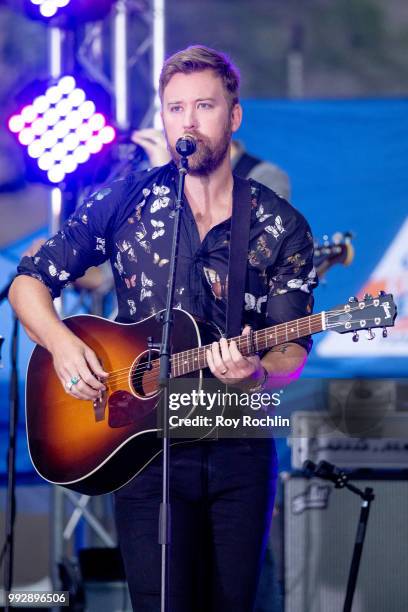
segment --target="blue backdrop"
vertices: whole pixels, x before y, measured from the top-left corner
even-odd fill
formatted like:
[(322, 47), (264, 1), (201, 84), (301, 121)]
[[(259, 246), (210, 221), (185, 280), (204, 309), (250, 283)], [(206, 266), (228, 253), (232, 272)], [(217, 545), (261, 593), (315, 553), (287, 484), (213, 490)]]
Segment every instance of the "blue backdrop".
[[(317, 238), (338, 231), (351, 230), (355, 235), (355, 260), (350, 268), (337, 267), (330, 271), (327, 280), (316, 292), (316, 310), (324, 309), (342, 302), (360, 290), (396, 235), (407, 215), (408, 174), (406, 166), (408, 155), (408, 100), (326, 101), (297, 102), (261, 100), (245, 100), (244, 105), (244, 122), (239, 134), (250, 152), (278, 164), (289, 173), (293, 192), (292, 202), (308, 219)], [(304, 374), (310, 376), (356, 374), (366, 373), (376, 375), (406, 375), (408, 371), (408, 358), (321, 359), (314, 350)], [(0, 332), (7, 338), (3, 352), (4, 369), (0, 371), (0, 474), (5, 471), (6, 429), (8, 409), (9, 352), (11, 329), (11, 315), (9, 305), (5, 303), (0, 307), (1, 323)], [(0, 277), (4, 283), (15, 266), (23, 249), (35, 236), (28, 236), (25, 241), (10, 246), (0, 252)], [(22, 396), (20, 415), (20, 430), (18, 468), (21, 474), (30, 472), (31, 468), (25, 445)], [(28, 356), (32, 347), (22, 331), (20, 343), (20, 377), (23, 382)]]

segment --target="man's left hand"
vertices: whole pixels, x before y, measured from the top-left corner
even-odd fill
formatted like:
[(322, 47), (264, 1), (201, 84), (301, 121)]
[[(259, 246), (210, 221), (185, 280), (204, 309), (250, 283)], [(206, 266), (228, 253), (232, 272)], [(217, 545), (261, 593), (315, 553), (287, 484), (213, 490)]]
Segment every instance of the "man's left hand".
[[(224, 384), (235, 385), (245, 387), (255, 387), (265, 376), (265, 369), (258, 355), (254, 355), (247, 357), (243, 356), (237, 347), (237, 343), (233, 340), (229, 341), (222, 337), (219, 342), (213, 342), (210, 349), (206, 351), (207, 362), (212, 374)], [(242, 336), (250, 334), (250, 327), (246, 326), (243, 331)]]

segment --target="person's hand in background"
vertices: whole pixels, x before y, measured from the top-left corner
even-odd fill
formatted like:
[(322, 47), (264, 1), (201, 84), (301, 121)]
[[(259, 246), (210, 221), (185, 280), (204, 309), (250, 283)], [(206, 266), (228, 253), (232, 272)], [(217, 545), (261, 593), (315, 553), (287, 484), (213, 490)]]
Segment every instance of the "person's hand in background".
[(142, 147), (148, 156), (150, 165), (154, 167), (165, 165), (167, 163), (171, 160), (170, 154), (167, 148), (167, 144), (163, 131), (152, 128), (144, 128), (146, 129), (136, 130), (132, 132), (131, 137), (132, 142)]

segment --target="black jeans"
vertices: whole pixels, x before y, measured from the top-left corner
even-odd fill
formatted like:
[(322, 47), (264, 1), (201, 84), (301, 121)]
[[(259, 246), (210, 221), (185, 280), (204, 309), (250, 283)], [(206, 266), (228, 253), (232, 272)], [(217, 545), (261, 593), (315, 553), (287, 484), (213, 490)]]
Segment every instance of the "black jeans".
[[(273, 440), (259, 439), (226, 439), (173, 446), (171, 450), (171, 525), (170, 582), (171, 612), (250, 612), (253, 607), (262, 559), (269, 530), (275, 492), (277, 472), (276, 450)], [(133, 606), (135, 612), (158, 612), (160, 608), (160, 574), (161, 550), (158, 541), (158, 521), (161, 496), (161, 456), (152, 462), (142, 473), (115, 494), (115, 514), (118, 534)]]

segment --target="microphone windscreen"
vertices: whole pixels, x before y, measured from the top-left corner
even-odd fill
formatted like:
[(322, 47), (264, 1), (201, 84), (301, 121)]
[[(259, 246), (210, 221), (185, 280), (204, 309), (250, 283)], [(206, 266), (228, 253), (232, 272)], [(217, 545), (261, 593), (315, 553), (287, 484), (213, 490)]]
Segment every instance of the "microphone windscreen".
[(186, 157), (192, 155), (196, 150), (196, 142), (193, 136), (189, 134), (185, 134), (185, 135), (177, 140), (176, 145), (176, 150), (182, 157)]

